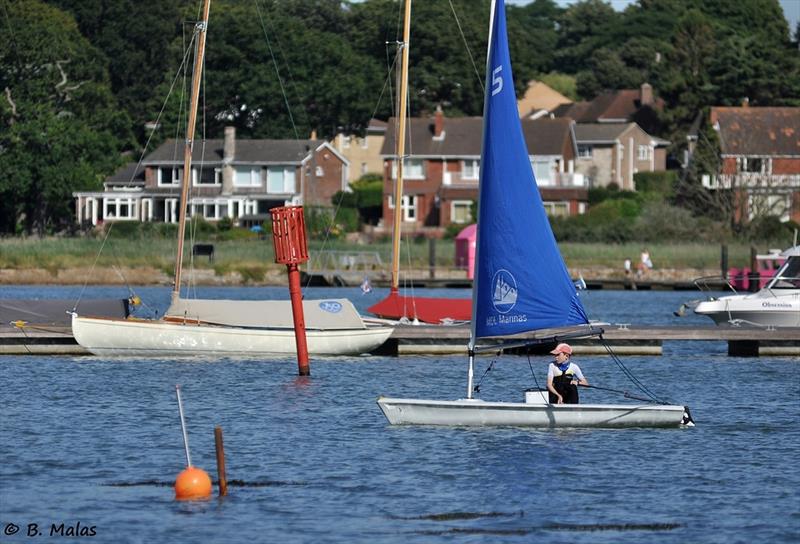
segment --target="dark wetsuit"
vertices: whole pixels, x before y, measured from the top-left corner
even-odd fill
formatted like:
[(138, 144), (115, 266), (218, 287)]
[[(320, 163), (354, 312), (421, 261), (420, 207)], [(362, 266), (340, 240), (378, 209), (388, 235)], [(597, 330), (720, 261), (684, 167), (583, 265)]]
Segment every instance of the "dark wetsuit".
[[(563, 368), (558, 365), (553, 365), (561, 371), (561, 375), (553, 377), (553, 386), (562, 397), (564, 404), (579, 404), (579, 398), (577, 385), (570, 383), (577, 378), (572, 368), (570, 368), (571, 363), (567, 363)], [(549, 391), (549, 402), (552, 404), (558, 404), (558, 397), (553, 393)]]

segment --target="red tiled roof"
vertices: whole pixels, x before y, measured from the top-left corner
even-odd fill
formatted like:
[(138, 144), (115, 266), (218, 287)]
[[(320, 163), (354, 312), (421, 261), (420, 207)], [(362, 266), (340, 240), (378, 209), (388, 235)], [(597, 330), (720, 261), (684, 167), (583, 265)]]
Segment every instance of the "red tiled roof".
[(720, 137), (721, 151), (723, 155), (767, 155), (800, 156), (800, 108), (794, 107), (712, 107), (709, 120), (717, 129)]

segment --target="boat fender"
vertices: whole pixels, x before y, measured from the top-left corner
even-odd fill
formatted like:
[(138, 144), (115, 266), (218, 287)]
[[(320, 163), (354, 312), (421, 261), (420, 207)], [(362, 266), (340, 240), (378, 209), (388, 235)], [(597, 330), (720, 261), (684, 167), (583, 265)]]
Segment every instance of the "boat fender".
[(684, 412), (682, 420), (681, 425), (688, 427), (694, 427), (695, 423), (692, 417), (688, 406), (684, 406)]

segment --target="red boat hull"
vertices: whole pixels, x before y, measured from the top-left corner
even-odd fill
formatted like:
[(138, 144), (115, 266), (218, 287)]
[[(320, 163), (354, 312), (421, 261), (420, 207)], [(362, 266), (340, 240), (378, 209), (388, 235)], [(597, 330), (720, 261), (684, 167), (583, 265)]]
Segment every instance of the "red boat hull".
[(416, 319), (422, 322), (433, 324), (439, 324), (450, 321), (469, 321), (471, 317), (471, 309), (472, 303), (471, 299), (455, 298), (409, 297), (402, 296), (393, 291), (387, 298), (370, 307), (368, 311), (377, 316), (386, 319), (398, 320), (405, 318), (412, 320)]

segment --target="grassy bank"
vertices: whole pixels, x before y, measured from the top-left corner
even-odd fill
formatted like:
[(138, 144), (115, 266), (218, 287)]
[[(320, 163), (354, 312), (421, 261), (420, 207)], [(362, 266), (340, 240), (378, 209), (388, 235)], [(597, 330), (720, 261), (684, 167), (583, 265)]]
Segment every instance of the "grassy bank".
[[(112, 239), (103, 244), (102, 240), (79, 238), (0, 238), (0, 269), (45, 269), (53, 272), (61, 269), (87, 267), (96, 263), (96, 267), (153, 267), (171, 275), (174, 264), (175, 241), (160, 238), (148, 239)], [(263, 240), (256, 239), (221, 241), (214, 242), (215, 256), (213, 263), (206, 257), (196, 257), (194, 266), (198, 268), (214, 269), (217, 274), (246, 270), (256, 273), (275, 266), (272, 242), (270, 238)], [(569, 268), (598, 266), (621, 268), (624, 258), (630, 258), (634, 264), (638, 262), (642, 244), (602, 244), (564, 243), (559, 246)], [(720, 266), (720, 245), (685, 243), (681, 244), (651, 244), (647, 246), (656, 268), (714, 268)], [(403, 267), (420, 268), (428, 266), (430, 250), (428, 241), (422, 240), (402, 244), (401, 249), (401, 261)], [(390, 265), (391, 243), (353, 244), (336, 241), (325, 244), (324, 250), (378, 253), (385, 267)], [(449, 240), (436, 241), (435, 251), (437, 267), (452, 268), (454, 263), (455, 243)], [(747, 244), (728, 245), (729, 265), (744, 266), (749, 262), (750, 248)], [(312, 260), (324, 246), (320, 241), (310, 241)], [(759, 252), (766, 252), (768, 247), (758, 247)], [(191, 245), (186, 245), (187, 260)]]

